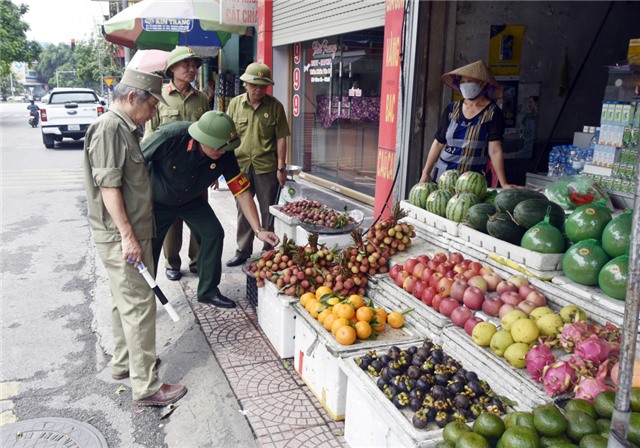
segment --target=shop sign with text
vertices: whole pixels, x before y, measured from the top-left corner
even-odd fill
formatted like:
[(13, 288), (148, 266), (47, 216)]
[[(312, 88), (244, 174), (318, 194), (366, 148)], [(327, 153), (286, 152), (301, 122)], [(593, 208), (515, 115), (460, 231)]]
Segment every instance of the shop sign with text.
[(258, 9), (257, 0), (220, 0), (220, 22), (224, 24), (246, 26), (254, 26), (258, 25)]

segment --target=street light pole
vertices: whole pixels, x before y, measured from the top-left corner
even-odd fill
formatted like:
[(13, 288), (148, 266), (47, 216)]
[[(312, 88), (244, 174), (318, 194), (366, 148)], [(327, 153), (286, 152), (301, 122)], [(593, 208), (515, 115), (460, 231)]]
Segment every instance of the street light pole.
[[(124, 64), (125, 68), (129, 64), (131, 57), (131, 52), (130, 48), (124, 47)], [(122, 2), (123, 10), (127, 8), (129, 4), (128, 0), (122, 0)]]

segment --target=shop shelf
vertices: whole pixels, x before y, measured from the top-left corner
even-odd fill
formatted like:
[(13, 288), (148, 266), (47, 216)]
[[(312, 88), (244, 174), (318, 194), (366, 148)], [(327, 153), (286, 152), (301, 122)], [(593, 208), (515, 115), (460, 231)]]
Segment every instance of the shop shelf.
[[(350, 346), (340, 345), (332, 334), (328, 331), (298, 303), (293, 305), (297, 315), (295, 323), (295, 345), (294, 366), (297, 372), (331, 417), (335, 420), (341, 420), (345, 418), (346, 410), (345, 406), (348, 380), (340, 368), (339, 360), (343, 357), (359, 354), (363, 354), (375, 349), (379, 349), (405, 343), (418, 343), (425, 339), (433, 337), (425, 322), (418, 317), (409, 315), (405, 317), (405, 326), (399, 329), (393, 329), (388, 326), (375, 340), (359, 341)], [(382, 298), (378, 298), (374, 303), (387, 309), (392, 308), (390, 303)]]
[(281, 358), (291, 358), (294, 354), (294, 347), (296, 314), (292, 308), (292, 304), (298, 302), (298, 298), (288, 296), (279, 294), (275, 285), (267, 280), (264, 287), (258, 289), (258, 305), (257, 309), (258, 323), (272, 345)]
[(452, 236), (458, 236), (458, 229), (460, 224), (429, 212), (413, 205), (406, 201), (401, 201), (401, 208), (408, 212), (410, 217), (414, 218), (414, 219), (438, 230), (445, 234)]

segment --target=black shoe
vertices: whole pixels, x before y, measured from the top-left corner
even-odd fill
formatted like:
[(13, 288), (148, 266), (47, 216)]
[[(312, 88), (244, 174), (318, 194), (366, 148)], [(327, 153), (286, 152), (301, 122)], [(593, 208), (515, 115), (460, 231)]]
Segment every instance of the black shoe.
[(226, 266), (231, 267), (239, 266), (243, 264), (244, 264), (247, 259), (236, 255), (234, 257), (227, 261)]
[(223, 308), (236, 308), (236, 303), (232, 300), (224, 296), (220, 293), (211, 297), (204, 298), (202, 297), (198, 297), (198, 302), (200, 303), (211, 304), (218, 307)]
[(192, 265), (194, 266), (189, 266), (189, 271), (192, 273), (198, 273), (198, 270), (197, 265)]
[(176, 281), (180, 280), (182, 276), (181, 272), (177, 269), (166, 269), (165, 273), (167, 278), (172, 281)]

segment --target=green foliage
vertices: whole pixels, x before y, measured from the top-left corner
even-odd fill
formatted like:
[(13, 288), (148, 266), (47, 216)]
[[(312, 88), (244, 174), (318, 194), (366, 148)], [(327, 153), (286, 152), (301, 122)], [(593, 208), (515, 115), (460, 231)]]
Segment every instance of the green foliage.
[(41, 48), (37, 42), (26, 39), (26, 33), (29, 29), (28, 24), (22, 20), (22, 16), (28, 12), (28, 6), (23, 4), (19, 5), (15, 5), (11, 0), (0, 0), (0, 75), (6, 75), (10, 72), (11, 62), (33, 62), (38, 58)]

